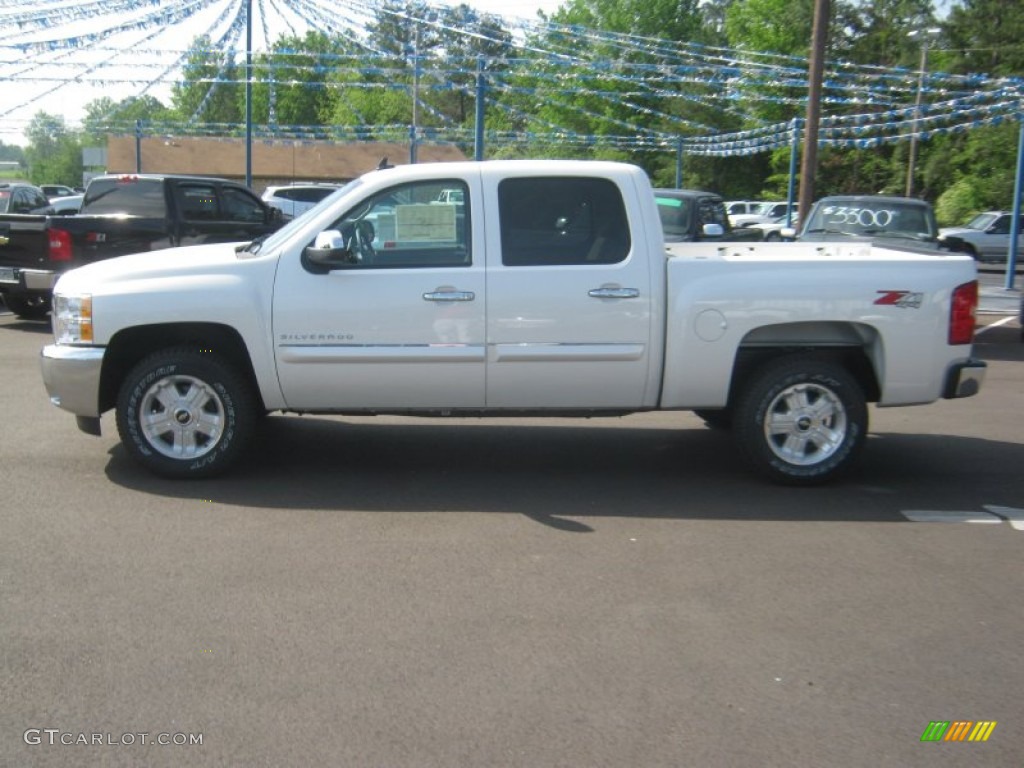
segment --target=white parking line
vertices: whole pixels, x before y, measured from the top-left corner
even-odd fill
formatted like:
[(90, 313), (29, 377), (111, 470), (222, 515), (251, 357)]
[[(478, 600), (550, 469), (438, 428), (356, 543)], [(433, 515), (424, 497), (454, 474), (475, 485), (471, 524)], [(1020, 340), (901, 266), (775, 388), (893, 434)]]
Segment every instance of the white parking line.
[(993, 328), (999, 327), (1015, 320), (1015, 316), (1011, 315), (1000, 320), (977, 329), (974, 336), (978, 336), (987, 331)]
[(1015, 530), (1024, 531), (1024, 509), (993, 505), (983, 505), (986, 510), (1000, 517), (1008, 522)]
[(913, 522), (969, 523), (998, 524), (1003, 522), (1003, 518), (987, 512), (939, 510), (915, 510), (905, 511), (900, 512), (909, 520)]

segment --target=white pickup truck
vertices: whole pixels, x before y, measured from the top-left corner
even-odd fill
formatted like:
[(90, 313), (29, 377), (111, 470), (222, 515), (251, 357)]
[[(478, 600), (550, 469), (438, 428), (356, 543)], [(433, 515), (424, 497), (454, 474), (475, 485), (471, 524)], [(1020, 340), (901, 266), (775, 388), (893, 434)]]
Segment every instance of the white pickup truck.
[(616, 415), (649, 410), (694, 410), (712, 425), (730, 427), (752, 467), (781, 482), (804, 484), (823, 481), (848, 467), (866, 439), (869, 403), (892, 407), (974, 395), (980, 388), (986, 364), (971, 357), (977, 295), (975, 262), (965, 255), (888, 250), (863, 243), (689, 243), (666, 246), (651, 184), (642, 170), (629, 164), (579, 161), (492, 161), (391, 167), (358, 178), (279, 231), (247, 244), (197, 246), (121, 257), (69, 271), (55, 286), (54, 342), (41, 352), (42, 376), (52, 403), (75, 414), (82, 431), (99, 435), (101, 414), (113, 408), (123, 447), (140, 464), (165, 477), (201, 477), (219, 474), (236, 462), (266, 412), (440, 415)]

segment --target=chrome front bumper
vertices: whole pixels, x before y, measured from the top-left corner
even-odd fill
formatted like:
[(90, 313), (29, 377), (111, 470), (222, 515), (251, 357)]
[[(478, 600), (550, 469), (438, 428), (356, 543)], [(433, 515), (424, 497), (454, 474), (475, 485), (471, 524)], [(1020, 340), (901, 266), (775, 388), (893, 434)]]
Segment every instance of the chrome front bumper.
[(44, 347), (41, 353), (41, 365), (43, 380), (51, 402), (58, 407), (77, 415), (79, 428), (91, 434), (99, 434), (99, 401), (100, 381), (105, 348), (97, 347), (79, 347), (53, 344)]

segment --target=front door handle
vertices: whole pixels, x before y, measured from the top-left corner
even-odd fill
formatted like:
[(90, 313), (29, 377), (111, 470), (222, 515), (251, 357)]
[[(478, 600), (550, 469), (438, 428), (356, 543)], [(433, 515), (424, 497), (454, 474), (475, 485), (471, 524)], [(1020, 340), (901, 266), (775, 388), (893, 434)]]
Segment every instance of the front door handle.
[(427, 301), (448, 302), (460, 302), (473, 301), (475, 298), (475, 293), (471, 291), (443, 290), (429, 292), (423, 293), (423, 299)]
[(600, 298), (617, 298), (621, 299), (632, 298), (638, 298), (641, 292), (637, 289), (608, 286), (604, 286), (596, 289), (591, 289), (588, 293), (589, 297)]

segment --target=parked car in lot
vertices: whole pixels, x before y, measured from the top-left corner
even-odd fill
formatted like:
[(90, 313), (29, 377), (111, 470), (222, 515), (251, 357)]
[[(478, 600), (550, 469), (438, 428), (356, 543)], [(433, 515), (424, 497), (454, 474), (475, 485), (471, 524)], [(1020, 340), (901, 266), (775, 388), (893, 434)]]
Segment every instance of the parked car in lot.
[(745, 226), (741, 229), (743, 230), (760, 232), (760, 239), (767, 242), (777, 242), (786, 239), (783, 235), (783, 230), (789, 228), (792, 232), (793, 224), (789, 219), (788, 214), (783, 214), (765, 222), (754, 223)]
[[(1012, 213), (1004, 211), (989, 211), (978, 214), (963, 226), (943, 228), (939, 229), (939, 240), (950, 250), (967, 253), (981, 262), (1006, 263), (1010, 248), (1010, 233), (1012, 222)], [(1018, 239), (1018, 258), (1024, 255), (1024, 235)], [(1024, 232), (1024, 216), (1022, 215), (1018, 231)]]
[(53, 184), (44, 184), (39, 186), (40, 188), (48, 199), (52, 200), (56, 198), (69, 196), (77, 194), (76, 190), (65, 185)]
[(285, 186), (268, 186), (262, 196), (263, 202), (282, 211), (286, 218), (293, 218), (300, 215), (311, 208), (339, 188), (341, 184), (329, 183), (308, 183), (304, 184), (293, 184)]
[(733, 200), (731, 201), (726, 201), (725, 204), (727, 214), (730, 218), (740, 214), (748, 214), (752, 213), (762, 204), (758, 201), (740, 200)]
[[(768, 202), (762, 203), (750, 213), (734, 215), (730, 217), (732, 225), (737, 228), (746, 227), (755, 224), (769, 223), (781, 216), (785, 216), (790, 210), (789, 202)], [(796, 203), (792, 207), (796, 212)]]
[(0, 214), (20, 214), (43, 215), (51, 214), (53, 210), (48, 199), (41, 188), (24, 182), (6, 182), (0, 184)]
[(800, 241), (833, 241), (850, 239), (868, 241), (881, 241), (888, 246), (901, 244), (932, 250), (939, 249), (938, 229), (932, 206), (924, 200), (905, 197), (868, 195), (826, 196), (815, 203), (797, 235), (794, 230), (784, 229), (781, 233), (784, 239), (794, 235)]

